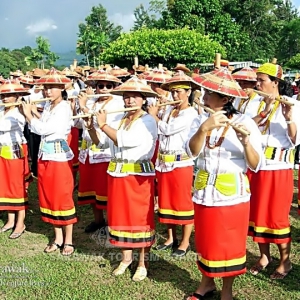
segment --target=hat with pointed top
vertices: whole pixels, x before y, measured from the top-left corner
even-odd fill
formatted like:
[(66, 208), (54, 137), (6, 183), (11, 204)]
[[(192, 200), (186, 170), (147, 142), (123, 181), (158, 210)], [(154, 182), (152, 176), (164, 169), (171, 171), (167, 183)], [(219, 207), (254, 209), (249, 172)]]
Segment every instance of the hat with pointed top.
[(232, 76), (235, 80), (252, 81), (256, 82), (257, 81), (257, 77), (256, 73), (252, 68), (248, 67), (245, 67), (240, 70), (232, 74)]
[(61, 74), (66, 76), (67, 77), (72, 77), (70, 78), (76, 77), (76, 78), (81, 76), (77, 73), (78, 72), (73, 71), (66, 67), (66, 68), (61, 71)]
[(34, 85), (35, 85), (35, 81), (36, 82), (34, 78), (30, 75), (26, 74), (27, 75), (20, 76), (18, 79), (21, 84)]
[(169, 91), (171, 89), (177, 87), (181, 87), (186, 89), (195, 88), (199, 88), (199, 84), (193, 80), (190, 76), (186, 75), (182, 70), (179, 70), (178, 72), (174, 74), (174, 76), (167, 80), (161, 87), (162, 88)]
[(101, 69), (94, 72), (88, 76), (86, 81), (85, 82), (85, 83), (93, 86), (97, 84), (95, 83), (98, 81), (105, 81), (112, 82), (116, 84), (118, 84), (122, 83), (120, 79), (119, 79), (115, 76), (109, 73), (111, 72)]
[(112, 94), (118, 95), (122, 95), (126, 92), (138, 92), (140, 93), (146, 97), (153, 97), (157, 96), (157, 93), (154, 92), (149, 85), (145, 84), (145, 82), (135, 76), (133, 76), (121, 85), (115, 88), (111, 93)]
[(18, 80), (6, 80), (0, 87), (0, 94), (19, 94), (24, 96), (26, 95), (30, 95), (29, 89), (23, 87)]
[(172, 78), (172, 76), (166, 71), (162, 69), (155, 69), (147, 75), (144, 76), (144, 79), (149, 82), (160, 83), (164, 83), (168, 80)]
[(110, 69), (110, 74), (116, 77), (125, 77), (131, 75), (127, 70), (119, 68), (118, 66), (113, 67), (115, 68)]
[(46, 73), (46, 75), (45, 75), (39, 79), (36, 80), (36, 83), (40, 85), (64, 85), (71, 82), (71, 80), (65, 76), (61, 74), (62, 73), (54, 68), (53, 68)]
[(24, 75), (21, 70), (17, 70), (14, 72), (10, 72), (10, 75), (15, 77), (19, 77)]
[(246, 93), (235, 80), (227, 68), (221, 67), (220, 69), (216, 69), (211, 72), (202, 74), (193, 79), (201, 86), (206, 89), (220, 94), (229, 96), (234, 97), (244, 98), (248, 98), (248, 95)]

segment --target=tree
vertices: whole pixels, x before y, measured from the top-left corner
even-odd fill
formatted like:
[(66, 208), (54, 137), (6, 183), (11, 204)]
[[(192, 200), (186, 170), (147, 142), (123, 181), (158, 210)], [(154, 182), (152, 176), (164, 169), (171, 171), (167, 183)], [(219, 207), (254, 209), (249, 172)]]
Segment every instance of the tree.
[(135, 18), (133, 30), (138, 30), (144, 27), (150, 28), (154, 27), (156, 20), (155, 15), (150, 15), (149, 13), (142, 4), (139, 6), (134, 10), (134, 14)]
[(94, 59), (94, 67), (96, 67), (96, 63), (98, 63), (98, 58), (101, 52), (107, 47), (110, 42), (115, 41), (119, 37), (122, 30), (122, 26), (116, 26), (111, 22), (107, 19), (107, 12), (105, 8), (101, 4), (93, 7), (90, 15), (85, 18), (85, 23), (80, 23), (77, 44), (77, 53), (85, 55), (87, 60), (88, 65), (90, 65), (90, 58)]
[(101, 58), (104, 62), (131, 68), (133, 64), (133, 57), (138, 56), (140, 64), (148, 64), (151, 66), (157, 66), (160, 62), (167, 67), (174, 67), (178, 62), (183, 63), (192, 68), (197, 67), (199, 63), (213, 62), (216, 52), (220, 53), (225, 57), (226, 53), (224, 48), (217, 42), (211, 40), (210, 38), (199, 33), (194, 30), (190, 30), (186, 28), (171, 30), (164, 30), (143, 28), (143, 29), (121, 35), (119, 39), (109, 45), (109, 47), (102, 53)]
[(31, 66), (33, 63), (36, 67), (40, 67), (44, 70), (45, 66), (49, 68), (53, 66), (56, 60), (60, 59), (59, 58), (55, 53), (50, 51), (50, 45), (49, 41), (41, 36), (36, 37), (37, 48), (31, 50), (31, 54), (26, 57), (25, 56), (25, 61), (28, 66)]
[(286, 64), (286, 66), (291, 68), (294, 69), (298, 69), (299, 71), (300, 67), (300, 53), (298, 53), (290, 59)]
[(218, 42), (225, 47), (229, 59), (241, 59), (250, 51), (250, 40), (248, 35), (241, 27), (231, 16), (230, 14), (224, 11), (224, 0), (206, 0), (202, 1), (196, 0), (168, 0), (166, 8), (162, 13), (162, 17), (157, 23), (159, 28), (164, 29), (175, 29), (182, 28), (186, 26), (199, 32), (210, 36), (210, 38)]

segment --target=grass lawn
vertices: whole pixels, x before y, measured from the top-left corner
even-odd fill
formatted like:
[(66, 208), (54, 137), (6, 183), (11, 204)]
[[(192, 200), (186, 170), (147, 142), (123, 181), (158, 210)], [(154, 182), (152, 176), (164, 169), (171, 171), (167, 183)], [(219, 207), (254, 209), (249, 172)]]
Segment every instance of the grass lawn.
[[(95, 236), (84, 233), (84, 227), (92, 220), (92, 210), (88, 207), (78, 208), (79, 222), (74, 227), (74, 242), (77, 248), (73, 256), (65, 257), (58, 252), (47, 254), (42, 252), (48, 242), (53, 240), (53, 231), (52, 226), (41, 221), (37, 198), (36, 181), (29, 186), (30, 208), (27, 214), (26, 222), (27, 228), (25, 233), (20, 239), (14, 240), (8, 239), (9, 232), (0, 234), (0, 299), (15, 300), (21, 299), (80, 300), (109, 299), (113, 300), (138, 299), (158, 299), (163, 300), (184, 299), (196, 289), (201, 276), (195, 264), (196, 255), (194, 251), (190, 251), (184, 259), (177, 260), (170, 258), (170, 252), (163, 253), (152, 250), (152, 260), (150, 264), (149, 277), (141, 283), (134, 283), (131, 279), (132, 274), (128, 269), (123, 276), (116, 278), (111, 276), (112, 270), (117, 266), (120, 259), (120, 251), (114, 248), (106, 247)], [(234, 293), (235, 299), (259, 300), (268, 299), (285, 300), (300, 299), (300, 243), (293, 242), (292, 247), (291, 259), (293, 264), (293, 270), (284, 281), (271, 281), (269, 277), (278, 262), (278, 252), (276, 247), (271, 248), (274, 260), (269, 268), (256, 277), (247, 273), (236, 280), (234, 286)], [(292, 237), (300, 237), (300, 218), (297, 214), (297, 189), (295, 188), (294, 200), (291, 210)], [(247, 264), (249, 268), (256, 261), (258, 254), (257, 246), (248, 238), (248, 254)], [(157, 224), (157, 239), (162, 241), (166, 235), (165, 227)], [(210, 299), (220, 299), (219, 291)], [(221, 282), (218, 278), (217, 284), (219, 290)], [(192, 249), (195, 249), (192, 236)], [(0, 227), (4, 221), (0, 219)], [(281, 186), (284, 190), (284, 182)]]

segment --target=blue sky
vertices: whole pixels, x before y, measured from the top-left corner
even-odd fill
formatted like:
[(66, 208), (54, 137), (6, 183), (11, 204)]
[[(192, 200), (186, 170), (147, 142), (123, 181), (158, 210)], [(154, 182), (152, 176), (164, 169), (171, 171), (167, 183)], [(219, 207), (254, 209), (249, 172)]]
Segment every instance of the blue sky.
[[(8, 1), (0, 0), (0, 48), (5, 47), (11, 49), (21, 48), (27, 46), (36, 47), (35, 38), (40, 35), (49, 39), (51, 46), (51, 50), (59, 53), (75, 50), (79, 23), (84, 21), (85, 17), (89, 15), (92, 7), (101, 4), (107, 9), (107, 14), (110, 20), (117, 24), (121, 24), (126, 32), (132, 27), (134, 20), (133, 10), (140, 4), (144, 4), (147, 8), (150, 0), (51, 0), (6, 0)], [(295, 7), (300, 7), (300, 0), (292, 0)]]

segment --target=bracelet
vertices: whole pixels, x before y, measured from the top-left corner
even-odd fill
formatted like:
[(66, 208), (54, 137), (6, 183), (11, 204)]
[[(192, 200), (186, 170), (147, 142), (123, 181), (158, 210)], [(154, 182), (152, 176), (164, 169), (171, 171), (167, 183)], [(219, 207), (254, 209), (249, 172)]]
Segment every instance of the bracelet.
[(107, 125), (107, 123), (104, 123), (99, 126), (100, 130), (103, 130), (103, 127)]
[(267, 114), (266, 114), (262, 112), (260, 112), (259, 115), (262, 119), (266, 118)]
[(289, 121), (286, 120), (286, 124), (290, 125), (291, 124), (295, 122), (291, 120)]

